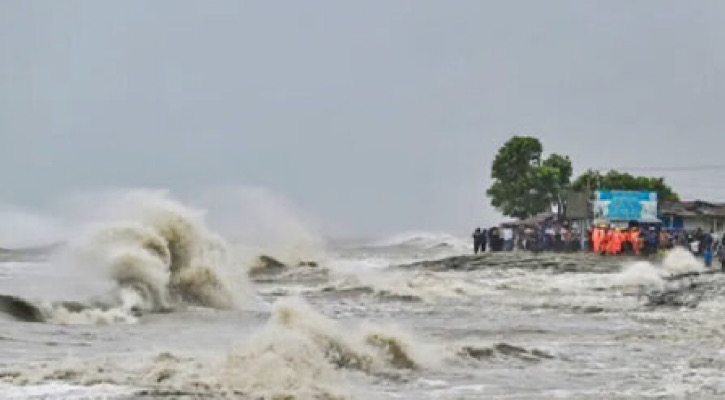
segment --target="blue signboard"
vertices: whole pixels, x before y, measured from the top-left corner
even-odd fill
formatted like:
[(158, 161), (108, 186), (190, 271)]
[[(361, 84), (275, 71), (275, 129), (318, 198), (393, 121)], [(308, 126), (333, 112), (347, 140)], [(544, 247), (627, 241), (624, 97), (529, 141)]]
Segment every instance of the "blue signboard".
[(652, 222), (657, 221), (657, 193), (648, 191), (630, 191), (600, 190), (595, 192), (596, 198), (593, 205), (594, 219), (602, 219), (610, 221), (629, 221)]

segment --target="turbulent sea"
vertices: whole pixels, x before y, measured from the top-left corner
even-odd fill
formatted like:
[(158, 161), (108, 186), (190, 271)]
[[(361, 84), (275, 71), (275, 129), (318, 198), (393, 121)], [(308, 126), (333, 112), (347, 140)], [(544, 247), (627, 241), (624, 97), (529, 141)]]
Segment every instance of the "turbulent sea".
[(644, 261), (583, 255), (512, 253), (471, 256), (468, 242), (450, 236), (418, 233), (377, 240), (327, 243), (313, 251), (291, 248), (259, 254), (212, 230), (202, 214), (167, 197), (147, 194), (130, 194), (122, 200), (124, 212), (86, 227), (46, 259), (0, 262), (0, 294), (4, 295), (0, 316), (0, 399), (135, 399), (142, 398), (337, 399), (636, 399), (725, 398), (725, 355), (723, 351), (725, 296), (721, 274), (710, 274), (684, 250), (675, 250), (662, 260)]

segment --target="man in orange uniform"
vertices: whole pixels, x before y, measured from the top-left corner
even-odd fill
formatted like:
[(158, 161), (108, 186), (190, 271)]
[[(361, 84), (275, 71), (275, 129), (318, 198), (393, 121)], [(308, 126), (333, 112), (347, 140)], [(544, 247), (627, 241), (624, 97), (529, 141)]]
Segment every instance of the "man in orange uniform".
[(603, 254), (607, 251), (607, 245), (608, 241), (609, 233), (608, 229), (606, 227), (603, 227), (599, 228), (599, 238), (598, 253)]
[(638, 228), (635, 227), (630, 230), (629, 238), (628, 238), (631, 244), (634, 254), (638, 256), (640, 255), (640, 233)]
[(610, 228), (609, 227), (606, 231), (603, 249), (604, 252), (609, 255), (613, 254), (614, 244), (614, 230)]
[(624, 244), (627, 240), (627, 234), (623, 229), (619, 228), (616, 231), (615, 235), (616, 237), (615, 242), (616, 240), (615, 254), (621, 254), (623, 250)]
[(617, 228), (611, 230), (611, 237), (608, 242), (608, 253), (611, 255), (615, 255), (620, 253), (621, 251), (623, 235), (621, 229)]
[(592, 232), (592, 250), (595, 254), (600, 252), (602, 236), (602, 232), (600, 228), (599, 227), (595, 227)]

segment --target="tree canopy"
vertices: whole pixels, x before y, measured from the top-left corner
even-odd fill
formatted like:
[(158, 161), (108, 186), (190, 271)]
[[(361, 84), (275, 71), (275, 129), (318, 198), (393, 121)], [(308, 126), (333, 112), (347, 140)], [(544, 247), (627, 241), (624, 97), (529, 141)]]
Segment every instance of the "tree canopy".
[(604, 175), (598, 171), (588, 170), (574, 181), (571, 186), (573, 190), (584, 191), (588, 189), (592, 191), (599, 189), (620, 190), (632, 190), (657, 191), (659, 200), (674, 201), (679, 201), (679, 197), (670, 186), (665, 183), (664, 178), (638, 176), (634, 176), (628, 173), (611, 170)]
[(588, 170), (571, 183), (573, 169), (571, 161), (568, 156), (552, 154), (543, 160), (543, 146), (537, 138), (524, 136), (514, 136), (501, 147), (492, 165), (491, 176), (494, 181), (486, 193), (491, 198), (491, 204), (505, 215), (516, 218), (523, 219), (551, 209), (556, 204), (561, 215), (565, 208), (565, 195), (567, 191), (593, 191), (599, 189), (656, 191), (660, 200), (679, 201), (679, 196), (665, 183), (664, 178), (656, 177), (634, 176), (628, 173), (612, 170), (603, 175), (600, 171)]
[(487, 195), (491, 198), (491, 204), (498, 209), (505, 215), (517, 218), (526, 218), (550, 209), (553, 204), (558, 204), (560, 211), (563, 206), (563, 194), (569, 185), (572, 173), (572, 167), (570, 159), (566, 156), (555, 154), (550, 155), (547, 159), (542, 160), (543, 146), (537, 138), (529, 137), (515, 136), (505, 143), (498, 153), (493, 163), (491, 176), (495, 181), (487, 191)]

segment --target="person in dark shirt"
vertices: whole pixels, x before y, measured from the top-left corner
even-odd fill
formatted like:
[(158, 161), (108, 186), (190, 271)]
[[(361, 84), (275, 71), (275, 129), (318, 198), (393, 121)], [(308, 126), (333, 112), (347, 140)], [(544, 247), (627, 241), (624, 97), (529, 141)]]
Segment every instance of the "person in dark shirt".
[(713, 257), (714, 238), (713, 236), (714, 232), (712, 231), (709, 233), (703, 233), (701, 237), (700, 243), (699, 250), (703, 257), (705, 262), (705, 264), (708, 268), (712, 265)]
[(482, 232), (480, 228), (476, 228), (472, 236), (473, 237), (474, 249), (474, 254), (478, 254), (481, 248), (482, 236)]
[(714, 232), (712, 231), (709, 233), (703, 233), (700, 240), (701, 245), (702, 249), (701, 252), (703, 252), (708, 249), (711, 249), (713, 246), (714, 240), (713, 236)]
[(697, 241), (699, 244), (697, 248), (696, 255), (697, 256), (702, 256), (703, 254), (704, 249), (703, 242), (705, 234), (702, 230), (701, 228), (697, 228), (697, 229), (694, 236), (694, 241)]
[(480, 240), (481, 240), (480, 245), (480, 251), (483, 253), (487, 252), (488, 232), (485, 228), (481, 231)]
[(725, 234), (723, 234), (723, 235), (720, 246), (720, 255), (719, 253), (721, 264), (722, 272), (725, 273)]
[(645, 242), (646, 256), (655, 255), (658, 250), (659, 236), (657, 232), (655, 227), (650, 226), (645, 235)]
[(499, 229), (496, 227), (494, 227), (489, 230), (489, 246), (492, 252), (497, 252), (502, 250), (503, 246), (503, 241), (501, 237)]

